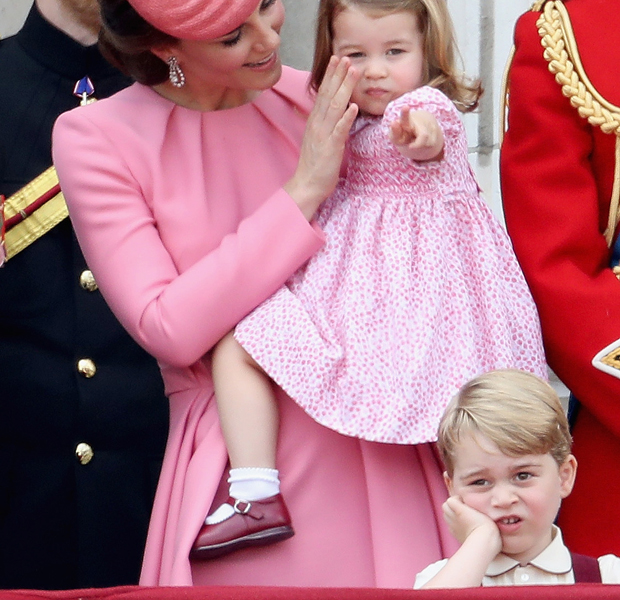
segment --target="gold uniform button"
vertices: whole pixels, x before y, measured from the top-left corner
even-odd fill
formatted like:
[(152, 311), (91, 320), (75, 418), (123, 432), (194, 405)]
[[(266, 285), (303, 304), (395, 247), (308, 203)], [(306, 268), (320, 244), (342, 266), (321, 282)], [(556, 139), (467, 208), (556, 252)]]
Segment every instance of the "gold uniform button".
[(81, 374), (86, 378), (92, 378), (96, 373), (97, 369), (95, 363), (90, 359), (80, 359), (77, 364), (77, 371)]
[(95, 292), (98, 288), (98, 286), (93, 275), (92, 271), (88, 270), (84, 270), (80, 276), (80, 284), (83, 289), (90, 292)]
[(75, 453), (81, 465), (87, 465), (91, 461), (94, 456), (94, 453), (92, 448), (89, 444), (85, 443), (79, 443), (76, 448)]

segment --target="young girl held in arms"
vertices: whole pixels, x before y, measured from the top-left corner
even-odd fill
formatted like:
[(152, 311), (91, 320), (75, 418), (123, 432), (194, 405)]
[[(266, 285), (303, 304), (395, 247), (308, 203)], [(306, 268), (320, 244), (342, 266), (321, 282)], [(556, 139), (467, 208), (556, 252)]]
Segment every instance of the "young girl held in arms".
[(441, 414), (451, 397), (469, 378), (491, 369), (514, 367), (545, 377), (546, 371), (536, 310), (506, 234), (485, 203), (468, 161), (465, 132), (459, 113), (475, 110), (481, 91), (480, 83), (467, 80), (455, 67), (455, 39), (445, 0), (321, 0), (312, 84), (317, 89), (332, 54), (349, 59), (360, 77), (351, 99), (360, 112), (350, 137), (347, 169), (334, 194), (320, 208), (317, 221), (326, 238), (325, 246), (279, 290), (247, 317), (213, 351), (213, 375), (220, 419), (230, 458), (230, 499), (209, 516), (194, 545), (193, 556), (207, 559), (248, 545), (272, 543), (294, 534), (281, 494), (275, 461), (279, 415), (272, 394), (272, 381), (282, 388), (318, 423), (344, 434), (387, 444), (422, 444), (434, 441)]

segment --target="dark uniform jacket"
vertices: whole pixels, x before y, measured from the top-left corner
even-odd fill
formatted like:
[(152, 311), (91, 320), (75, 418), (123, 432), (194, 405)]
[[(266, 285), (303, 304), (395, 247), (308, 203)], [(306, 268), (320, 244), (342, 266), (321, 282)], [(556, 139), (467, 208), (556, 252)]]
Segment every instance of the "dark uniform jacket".
[[(168, 427), (168, 407), (156, 362), (134, 343), (117, 323), (98, 292), (84, 289), (79, 280), (87, 268), (67, 218), (0, 268), (0, 588), (67, 588), (108, 586), (137, 583), (153, 497), (158, 478)], [(57, 115), (80, 104), (72, 93), (76, 81), (88, 74), (94, 85), (96, 97), (108, 96), (130, 83), (103, 60), (96, 47), (83, 47), (46, 22), (33, 7), (21, 32), (0, 42), (0, 193), (8, 197), (51, 165), (51, 130)], [(77, 444), (87, 451), (80, 461), (76, 455)]]
[[(608, 553), (620, 554), (620, 528), (616, 526), (617, 507), (620, 500), (620, 283), (610, 268), (612, 249), (607, 245), (614, 236), (606, 234), (614, 185), (615, 157), (620, 117), (620, 77), (617, 67), (619, 60), (620, 3), (616, 0), (567, 0), (562, 4), (547, 2), (538, 10), (528, 12), (519, 19), (515, 30), (515, 55), (509, 75), (509, 101), (508, 126), (501, 152), (502, 193), (507, 226), (524, 273), (538, 306), (549, 365), (582, 403), (573, 431), (575, 456), (580, 464), (573, 493), (563, 501), (559, 522), (567, 545), (574, 551), (596, 557)], [(570, 48), (571, 65), (567, 64), (565, 48)]]

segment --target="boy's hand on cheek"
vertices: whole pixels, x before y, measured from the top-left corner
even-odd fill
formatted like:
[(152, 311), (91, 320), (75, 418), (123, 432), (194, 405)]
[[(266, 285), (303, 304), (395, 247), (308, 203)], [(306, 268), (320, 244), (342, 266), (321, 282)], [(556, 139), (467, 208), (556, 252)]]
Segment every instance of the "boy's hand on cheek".
[(500, 553), (502, 544), (499, 530), (495, 522), (486, 515), (479, 511), (467, 505), (457, 496), (450, 496), (443, 505), (443, 509), (444, 517), (454, 537), (462, 544), (473, 534), (476, 537), (485, 537), (495, 550), (495, 554)]
[(465, 504), (459, 496), (451, 496), (443, 505), (444, 516), (453, 535), (461, 542), (461, 546), (447, 561), (440, 571), (422, 587), (427, 588), (453, 588), (476, 587), (481, 585), (489, 565), (501, 550), (502, 543), (499, 530), (494, 521), (481, 512)]

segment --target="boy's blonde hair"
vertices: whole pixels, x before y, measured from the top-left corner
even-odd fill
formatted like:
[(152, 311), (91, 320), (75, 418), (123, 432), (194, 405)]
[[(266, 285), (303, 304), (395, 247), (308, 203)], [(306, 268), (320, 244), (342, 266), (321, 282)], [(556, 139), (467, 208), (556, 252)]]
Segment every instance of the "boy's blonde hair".
[(456, 68), (456, 57), (457, 53), (455, 33), (445, 0), (320, 0), (317, 24), (317, 33), (311, 79), (311, 88), (317, 90), (325, 74), (329, 60), (333, 52), (333, 22), (337, 15), (349, 7), (356, 7), (370, 12), (379, 16), (404, 11), (415, 14), (424, 37), (424, 49), (426, 69), (423, 78), (423, 84), (437, 88), (452, 100), (460, 112), (470, 112), (476, 108), (483, 89), (479, 80), (471, 80)]
[(509, 456), (519, 456), (531, 454), (550, 454), (560, 466), (570, 453), (572, 439), (566, 417), (558, 396), (550, 385), (532, 374), (521, 371), (508, 369), (492, 371), (477, 377), (465, 384), (448, 405), (439, 426), (438, 445), (448, 476), (453, 477), (455, 456), (461, 439), (467, 435), (481, 434), (496, 444), (503, 453)]

